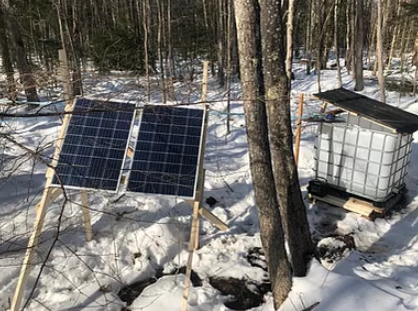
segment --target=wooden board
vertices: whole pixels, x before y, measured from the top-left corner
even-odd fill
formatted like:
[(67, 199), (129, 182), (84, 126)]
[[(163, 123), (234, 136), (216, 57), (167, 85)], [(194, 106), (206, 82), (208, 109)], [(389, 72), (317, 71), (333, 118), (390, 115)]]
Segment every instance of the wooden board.
[(376, 217), (380, 217), (384, 216), (386, 211), (385, 208), (377, 207), (373, 205), (373, 203), (367, 201), (352, 197), (348, 198), (344, 198), (333, 195), (327, 195), (323, 197), (316, 196), (309, 193), (310, 198), (316, 201), (320, 201), (336, 206), (341, 207), (347, 210), (361, 215), (369, 219), (375, 219)]

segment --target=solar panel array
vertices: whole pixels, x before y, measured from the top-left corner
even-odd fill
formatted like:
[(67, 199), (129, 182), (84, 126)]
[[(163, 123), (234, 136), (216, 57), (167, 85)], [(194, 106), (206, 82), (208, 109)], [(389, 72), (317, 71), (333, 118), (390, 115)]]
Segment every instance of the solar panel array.
[(171, 195), (190, 198), (194, 197), (196, 186), (203, 124), (204, 120), (204, 109), (183, 108), (166, 106), (145, 106), (143, 111), (132, 165), (126, 191)]
[[(200, 159), (200, 149), (202, 142), (202, 132), (206, 111), (202, 109), (155, 105), (143, 107), (142, 115), (133, 158), (130, 164), (130, 173), (127, 184), (127, 191), (134, 192), (170, 195), (188, 198), (194, 198)], [(75, 103), (73, 112), (61, 150), (52, 185), (57, 186), (64, 185), (71, 188), (98, 189), (113, 191), (117, 190), (121, 179), (135, 113), (135, 105), (131, 104), (111, 102), (103, 102), (87, 99), (78, 99)]]
[(52, 184), (56, 186), (64, 185), (77, 188), (86, 188), (116, 191), (120, 180), (121, 176), (135, 111), (135, 105), (131, 104), (111, 102), (102, 102), (86, 99), (78, 99), (75, 104), (64, 141), (61, 149), (56, 172)]

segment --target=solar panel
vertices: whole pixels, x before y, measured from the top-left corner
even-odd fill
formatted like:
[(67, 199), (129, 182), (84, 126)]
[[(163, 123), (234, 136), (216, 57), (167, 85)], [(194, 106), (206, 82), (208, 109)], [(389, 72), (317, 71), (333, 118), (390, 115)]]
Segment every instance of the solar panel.
[(120, 180), (124, 163), (134, 116), (135, 104), (96, 101), (88, 99), (78, 99), (75, 104), (64, 141), (60, 151), (60, 155), (56, 169), (56, 173), (53, 178), (52, 185), (57, 186), (63, 185), (74, 188), (98, 189), (116, 191)]
[(153, 105), (144, 107), (141, 120), (130, 174), (127, 186), (127, 191), (178, 196), (188, 198), (194, 198), (197, 180), (200, 150), (202, 142), (202, 131), (205, 115), (205, 109), (187, 108), (168, 106)]

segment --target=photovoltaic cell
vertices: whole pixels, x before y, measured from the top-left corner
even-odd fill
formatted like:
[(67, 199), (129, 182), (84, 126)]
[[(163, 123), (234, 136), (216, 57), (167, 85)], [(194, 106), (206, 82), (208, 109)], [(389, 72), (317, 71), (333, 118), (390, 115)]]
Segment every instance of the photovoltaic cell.
[(87, 99), (78, 99), (75, 104), (64, 141), (62, 146), (52, 185), (57, 186), (63, 185), (78, 188), (86, 188), (116, 191), (120, 180), (124, 162), (135, 110), (135, 105), (126, 103), (106, 102)]
[(132, 166), (127, 186), (127, 191), (171, 195), (190, 198), (194, 197), (197, 179), (198, 165), (205, 113), (203, 109), (154, 105), (144, 107), (140, 124)]

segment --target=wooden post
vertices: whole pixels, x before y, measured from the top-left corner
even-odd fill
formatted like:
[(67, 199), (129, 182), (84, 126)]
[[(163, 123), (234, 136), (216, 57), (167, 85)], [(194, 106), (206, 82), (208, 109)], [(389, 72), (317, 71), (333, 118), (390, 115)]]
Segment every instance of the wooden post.
[(93, 240), (93, 234), (91, 222), (91, 218), (90, 216), (88, 198), (87, 193), (85, 190), (81, 190), (80, 193), (82, 204), (82, 210), (84, 223), (86, 234), (86, 240), (89, 241)]
[(203, 72), (202, 89), (202, 96), (201, 100), (203, 104), (204, 105), (205, 105), (207, 94), (207, 87), (208, 75), (208, 71), (209, 61), (204, 61), (203, 68)]
[(321, 106), (320, 113), (325, 113), (325, 112), (327, 108), (327, 102), (323, 102), (323, 104)]
[(196, 240), (198, 235), (199, 217), (199, 212), (200, 202), (195, 201), (193, 207), (191, 234), (188, 249), (188, 254), (189, 252), (188, 258), (185, 279), (185, 283), (184, 287), (182, 304), (181, 311), (186, 311), (187, 309), (188, 299), (190, 288), (191, 279), (192, 263), (194, 250), (196, 246)]
[[(59, 195), (63, 193), (61, 188), (53, 188), (49, 190), (51, 191), (50, 192), (47, 201), (44, 203), (48, 206), (57, 198), (58, 198)], [(38, 213), (40, 209), (41, 203), (40, 201), (35, 207), (36, 212)]]
[(39, 204), (39, 208), (37, 212), (35, 221), (34, 230), (29, 240), (25, 256), (20, 273), (10, 310), (13, 311), (18, 311), (20, 307), (28, 277), (30, 272), (32, 258), (37, 246), (39, 238), (41, 234), (44, 221), (47, 209), (47, 204), (46, 204), (49, 199), (51, 188), (45, 188), (43, 194), (42, 198)]
[(296, 167), (298, 166), (299, 152), (300, 148), (301, 130), (302, 124), (303, 108), (304, 96), (302, 92), (299, 97), (298, 119), (296, 134), (295, 145), (295, 157)]
[(60, 82), (62, 83), (64, 92), (64, 100), (67, 101), (71, 100), (72, 96), (71, 85), (71, 81), (69, 68), (67, 54), (65, 49), (61, 49), (57, 52), (59, 52), (60, 70)]
[[(67, 114), (64, 119), (59, 136), (57, 140), (56, 147), (52, 160), (51, 165), (47, 170), (46, 175), (46, 182), (41, 201), (38, 205), (38, 208), (34, 225), (34, 230), (29, 240), (25, 256), (20, 273), (10, 310), (11, 311), (18, 311), (21, 303), (30, 271), (32, 259), (38, 245), (39, 238), (42, 232), (44, 221), (49, 204), (52, 202), (50, 198), (57, 194), (52, 188), (50, 188), (54, 174), (54, 169), (50, 167), (56, 167), (59, 155), (63, 142), (64, 137), (70, 120), (70, 114)], [(72, 110), (72, 106), (68, 101), (64, 111), (68, 112)]]

